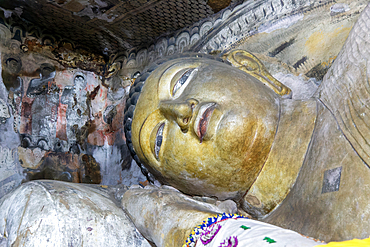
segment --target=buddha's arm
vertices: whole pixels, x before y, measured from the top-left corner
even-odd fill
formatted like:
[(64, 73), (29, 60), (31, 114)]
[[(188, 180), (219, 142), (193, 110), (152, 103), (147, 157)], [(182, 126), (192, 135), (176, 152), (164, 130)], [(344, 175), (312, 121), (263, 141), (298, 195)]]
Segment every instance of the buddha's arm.
[(318, 91), (317, 96), (334, 115), (343, 133), (360, 156), (369, 166), (370, 164), (370, 88), (369, 80), (370, 70), (369, 58), (370, 60), (370, 6), (367, 6), (352, 29), (340, 53), (324, 78), (323, 82)]
[[(277, 246), (298, 246), (311, 247), (323, 244), (303, 236), (293, 231), (284, 229), (276, 226), (234, 215), (219, 215), (217, 220), (213, 217), (223, 211), (228, 212), (232, 207), (225, 208), (223, 204), (232, 204), (225, 201), (220, 204), (216, 203), (217, 207), (210, 203), (205, 203), (191, 198), (174, 189), (168, 188), (146, 187), (143, 189), (131, 189), (125, 192), (122, 199), (122, 206), (126, 213), (134, 223), (137, 228), (146, 238), (154, 243), (158, 247), (182, 247), (190, 233), (192, 234), (193, 240), (188, 242), (189, 246), (194, 246), (190, 242), (200, 247), (205, 246), (211, 247), (228, 246), (264, 246), (274, 242)], [(208, 226), (199, 230), (199, 226), (206, 220)], [(198, 231), (191, 232), (197, 226)], [(209, 221), (210, 216), (213, 220)]]
[(208, 218), (216, 215), (221, 212), (219, 208), (211, 204), (201, 202), (193, 199), (173, 189), (165, 188), (147, 187), (144, 189), (130, 189), (123, 195), (122, 202), (123, 208), (140, 232), (149, 240), (153, 242), (157, 246), (182, 246), (189, 235), (194, 228)]

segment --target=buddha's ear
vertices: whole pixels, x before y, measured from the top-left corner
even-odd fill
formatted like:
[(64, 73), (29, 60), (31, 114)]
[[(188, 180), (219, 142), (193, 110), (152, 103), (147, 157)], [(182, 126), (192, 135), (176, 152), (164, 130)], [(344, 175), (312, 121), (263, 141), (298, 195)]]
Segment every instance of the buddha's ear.
[(233, 50), (221, 56), (226, 60), (230, 62), (232, 66), (236, 67), (245, 72), (258, 79), (267, 86), (271, 89), (277, 94), (284, 98), (291, 98), (292, 94), (291, 89), (286, 86), (277, 80), (270, 74), (262, 63), (257, 57), (250, 53), (246, 51), (242, 50)]

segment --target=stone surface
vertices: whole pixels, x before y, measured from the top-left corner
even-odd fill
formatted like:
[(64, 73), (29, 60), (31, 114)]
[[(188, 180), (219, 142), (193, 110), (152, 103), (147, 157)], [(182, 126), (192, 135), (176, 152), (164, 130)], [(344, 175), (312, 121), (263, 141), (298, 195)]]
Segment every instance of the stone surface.
[[(0, 101), (1, 105), (0, 116), (0, 172), (0, 198), (12, 189), (19, 185), (22, 180), (30, 180), (46, 178), (67, 181), (113, 185), (122, 183), (127, 185), (136, 184), (146, 179), (135, 166), (131, 165), (132, 159), (129, 154), (122, 129), (123, 113), (126, 90), (122, 87), (120, 78), (114, 76), (104, 81), (94, 72), (78, 69), (69, 69), (36, 51), (25, 53), (20, 49), (20, 42), (2, 34), (0, 40), (2, 44), (0, 57), (1, 57)], [(4, 24), (0, 24), (4, 28)]]
[(0, 244), (7, 246), (118, 246), (147, 247), (151, 246), (140, 234), (132, 223), (118, 206), (114, 202), (107, 192), (100, 190), (77, 184), (54, 181), (47, 181), (46, 180), (26, 183), (13, 192), (0, 199)]
[[(2, 67), (0, 62), (0, 101), (2, 105), (2, 109), (0, 115), (0, 198), (15, 188), (19, 186), (24, 177), (22, 173), (23, 168), (20, 165), (18, 161), (18, 148), (20, 144), (20, 138), (14, 130), (14, 120), (11, 113), (10, 109), (11, 109), (7, 102), (8, 92), (3, 82), (2, 77)], [(2, 60), (2, 53), (0, 50), (0, 60)]]
[[(294, 186), (281, 205), (264, 220), (268, 222), (302, 232), (307, 235), (322, 239), (340, 240), (355, 238), (368, 238), (367, 226), (370, 221), (370, 215), (368, 211), (369, 177), (370, 179), (369, 162), (368, 127), (366, 123), (368, 116), (368, 85), (367, 81), (368, 73), (368, 48), (369, 5), (361, 15), (358, 21), (353, 28), (342, 50), (325, 77), (316, 95), (323, 103), (318, 109), (318, 119), (312, 141), (299, 175)], [(337, 171), (331, 186), (327, 187), (327, 177), (328, 171)]]
[(237, 214), (237, 206), (235, 202), (231, 200), (225, 200), (227, 201), (223, 201), (216, 204), (218, 208), (224, 212), (230, 214)]
[(152, 187), (143, 189), (130, 189), (123, 195), (122, 202), (122, 207), (138, 229), (146, 238), (156, 244), (156, 246), (182, 246), (194, 227), (210, 217), (214, 216), (218, 213), (222, 213), (224, 211), (214, 205), (195, 200), (190, 197), (172, 189), (165, 188), (155, 188)]
[(320, 82), (338, 54), (358, 16), (368, 3), (367, 1), (358, 0), (354, 1), (300, 1), (288, 2), (277, 0), (251, 2), (244, 3), (243, 7), (232, 13), (231, 18), (227, 18), (208, 35), (208, 38), (195, 48), (205, 52), (217, 51), (224, 52), (233, 49), (241, 49), (249, 51), (256, 55), (266, 55), (265, 59), (260, 58), (272, 74), (282, 72), (281, 68), (276, 69), (269, 64), (279, 63), (289, 66), (290, 73), (297, 76), (301, 74)]

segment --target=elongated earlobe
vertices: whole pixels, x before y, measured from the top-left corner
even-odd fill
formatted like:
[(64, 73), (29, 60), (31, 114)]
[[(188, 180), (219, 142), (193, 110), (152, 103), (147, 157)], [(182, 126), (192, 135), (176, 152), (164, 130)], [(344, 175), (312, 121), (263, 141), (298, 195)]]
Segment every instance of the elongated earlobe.
[(232, 64), (232, 66), (236, 67), (258, 79), (267, 86), (271, 89), (277, 94), (284, 98), (292, 98), (292, 90), (277, 80), (270, 74), (262, 63), (257, 57), (250, 53), (246, 51), (242, 50), (233, 50), (223, 55), (223, 58)]

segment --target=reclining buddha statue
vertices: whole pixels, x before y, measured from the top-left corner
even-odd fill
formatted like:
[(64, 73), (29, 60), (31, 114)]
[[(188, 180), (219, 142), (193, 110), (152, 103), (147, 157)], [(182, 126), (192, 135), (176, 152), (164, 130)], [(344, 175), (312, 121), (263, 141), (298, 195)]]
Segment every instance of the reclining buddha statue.
[(136, 81), (127, 104), (126, 123), (126, 136), (131, 137), (130, 149), (135, 153), (137, 161), (141, 161), (155, 177), (187, 194), (215, 197), (221, 200), (231, 199), (239, 203), (240, 207), (255, 218), (323, 240), (342, 240), (357, 237), (364, 238), (369, 236), (368, 226), (370, 222), (369, 202), (370, 184), (370, 140), (368, 64), (369, 54), (369, 7), (367, 7), (353, 28), (343, 48), (312, 99), (301, 101), (289, 99), (290, 90), (270, 76), (258, 59), (246, 51), (234, 50), (222, 57), (232, 65), (197, 55), (181, 57), (152, 66)]
[[(217, 58), (202, 54), (183, 54), (155, 62), (138, 77), (131, 88), (125, 111), (125, 129), (128, 146), (135, 160), (143, 165), (163, 186), (159, 188), (148, 186), (144, 189), (134, 188), (120, 192), (118, 188), (105, 189), (101, 187), (44, 181), (26, 183), (0, 200), (0, 233), (4, 233), (8, 243), (26, 243), (30, 239), (35, 243), (52, 241), (81, 245), (85, 242), (92, 244), (100, 238), (111, 242), (110, 246), (125, 241), (133, 246), (150, 246), (149, 241), (158, 246), (179, 246), (195, 226), (207, 218), (219, 223), (210, 225), (197, 243), (190, 237), (189, 246), (239, 246), (248, 246), (242, 239), (232, 235), (219, 245), (214, 236), (226, 228), (231, 235), (261, 227), (260, 235), (265, 244), (276, 243), (282, 246), (312, 246), (321, 244), (305, 237), (299, 238), (293, 231), (324, 241), (334, 241), (369, 237), (370, 212), (369, 208), (370, 178), (369, 84), (368, 76), (370, 9), (369, 5), (363, 12), (351, 32), (342, 50), (329, 70), (315, 96), (307, 100), (291, 100), (291, 90), (271, 76), (260, 61), (252, 54), (243, 50), (233, 50)], [(238, 218), (229, 214), (220, 218), (211, 218), (221, 212), (234, 213), (245, 213), (260, 221), (246, 221), (241, 225), (226, 225), (226, 218)], [(293, 230), (288, 235), (302, 244), (285, 245), (275, 239), (279, 236), (288, 239), (283, 233), (269, 237), (264, 232), (283, 231), (283, 228)], [(197, 196), (204, 201), (195, 200), (185, 195)], [(117, 240), (120, 234), (128, 237), (124, 240)], [(36, 234), (39, 228), (48, 234)], [(137, 229), (146, 239), (142, 238)]]

